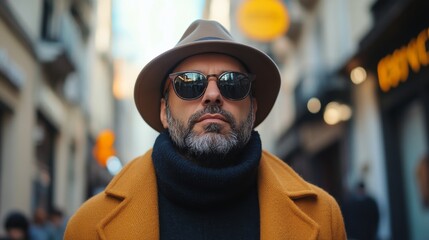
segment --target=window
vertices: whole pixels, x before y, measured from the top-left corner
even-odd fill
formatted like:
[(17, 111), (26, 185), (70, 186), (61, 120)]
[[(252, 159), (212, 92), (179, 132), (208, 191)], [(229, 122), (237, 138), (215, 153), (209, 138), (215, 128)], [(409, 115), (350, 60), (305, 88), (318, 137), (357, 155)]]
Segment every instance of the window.
[(37, 114), (37, 123), (35, 131), (36, 164), (37, 168), (36, 167), (37, 174), (33, 181), (33, 209), (42, 208), (49, 211), (53, 206), (53, 200), (54, 162), (55, 140), (57, 136), (57, 131), (53, 125), (40, 113)]
[(48, 41), (54, 41), (56, 40), (56, 36), (54, 36), (53, 29), (54, 17), (53, 12), (54, 14), (54, 5), (53, 0), (43, 0), (42, 13), (41, 35), (41, 39)]

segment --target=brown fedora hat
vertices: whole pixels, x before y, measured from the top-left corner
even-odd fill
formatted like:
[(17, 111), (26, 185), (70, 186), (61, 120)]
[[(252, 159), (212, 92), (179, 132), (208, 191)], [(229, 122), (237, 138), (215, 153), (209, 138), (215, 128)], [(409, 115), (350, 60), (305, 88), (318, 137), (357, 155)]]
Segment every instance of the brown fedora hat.
[(272, 109), (278, 94), (281, 82), (279, 70), (273, 60), (260, 50), (234, 41), (229, 33), (222, 25), (215, 21), (203, 20), (196, 20), (187, 29), (175, 47), (161, 54), (149, 62), (141, 71), (136, 81), (134, 91), (134, 97), (137, 108), (144, 120), (154, 129), (159, 132), (163, 131), (163, 126), (160, 120), (160, 100), (162, 96), (162, 86), (168, 75), (172, 71), (175, 66), (188, 57), (199, 54), (208, 53), (218, 53), (231, 56), (241, 61), (250, 72), (256, 75), (256, 79), (252, 84), (252, 90), (253, 96), (257, 99), (258, 107), (254, 127), (258, 126), (266, 117)]

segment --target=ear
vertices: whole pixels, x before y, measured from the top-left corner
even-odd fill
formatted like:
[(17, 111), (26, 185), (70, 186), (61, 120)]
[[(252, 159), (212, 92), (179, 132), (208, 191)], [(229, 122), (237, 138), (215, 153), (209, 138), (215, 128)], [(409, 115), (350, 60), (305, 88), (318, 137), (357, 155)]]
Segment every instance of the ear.
[(160, 103), (160, 119), (164, 128), (167, 129), (168, 127), (167, 115), (166, 108), (166, 102), (164, 98), (162, 98)]
[(253, 106), (253, 114), (254, 118), (253, 121), (253, 125), (254, 125), (256, 117), (257, 107), (257, 102), (256, 98), (252, 97), (251, 99)]

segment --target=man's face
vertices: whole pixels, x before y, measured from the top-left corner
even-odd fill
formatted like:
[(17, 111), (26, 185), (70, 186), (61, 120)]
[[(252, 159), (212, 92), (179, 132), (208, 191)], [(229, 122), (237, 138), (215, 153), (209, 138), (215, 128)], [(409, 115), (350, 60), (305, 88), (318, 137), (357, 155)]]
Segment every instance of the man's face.
[(20, 228), (11, 228), (7, 231), (8, 237), (12, 240), (21, 240), (26, 239), (26, 236), (24, 230)]
[[(168, 94), (168, 103), (166, 104), (165, 99), (161, 99), (161, 111), (160, 116), (164, 127), (169, 129), (170, 135), (178, 147), (190, 152), (195, 155), (216, 154), (226, 154), (231, 150), (246, 144), (250, 137), (251, 132), (253, 128), (254, 118), (256, 111), (256, 100), (248, 96), (242, 100), (236, 101), (227, 99), (221, 95), (216, 83), (216, 77), (210, 77), (207, 88), (204, 93), (200, 98), (193, 100), (183, 100), (176, 95), (170, 82), (166, 83)], [(218, 75), (226, 71), (230, 71), (246, 73), (244, 67), (235, 59), (225, 55), (217, 54), (205, 54), (203, 55), (197, 55), (186, 59), (177, 66), (173, 72), (190, 71), (198, 71), (207, 75), (214, 74)]]

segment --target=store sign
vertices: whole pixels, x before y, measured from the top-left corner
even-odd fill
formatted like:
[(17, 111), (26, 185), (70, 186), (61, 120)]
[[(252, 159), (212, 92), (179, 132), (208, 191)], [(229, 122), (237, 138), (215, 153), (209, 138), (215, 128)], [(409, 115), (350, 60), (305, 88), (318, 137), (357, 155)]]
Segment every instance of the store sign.
[(421, 69), (429, 64), (429, 28), (428, 28), (419, 33), (417, 37), (412, 39), (407, 45), (395, 50), (394, 52), (386, 56), (379, 61), (377, 68), (379, 83), (379, 85), (382, 91), (387, 92), (396, 87), (402, 82), (406, 82), (409, 76), (410, 70), (417, 74)]
[(237, 12), (237, 22), (239, 27), (248, 38), (260, 41), (270, 41), (284, 34), (287, 30), (289, 26), (289, 19), (286, 7), (280, 0), (247, 0), (240, 5)]

